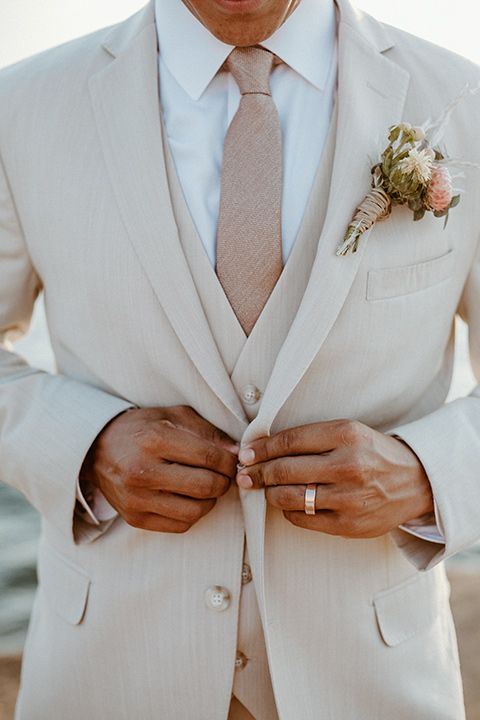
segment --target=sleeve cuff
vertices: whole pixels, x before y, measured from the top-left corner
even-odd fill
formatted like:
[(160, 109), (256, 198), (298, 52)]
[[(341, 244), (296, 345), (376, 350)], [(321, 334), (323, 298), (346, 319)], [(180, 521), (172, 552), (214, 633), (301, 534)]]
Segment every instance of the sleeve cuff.
[(417, 537), (434, 543), (445, 544), (445, 537), (441, 527), (438, 510), (434, 499), (434, 512), (425, 515), (401, 525), (400, 528), (406, 532)]
[(93, 525), (98, 526), (103, 522), (109, 521), (115, 518), (118, 514), (116, 510), (110, 505), (102, 493), (97, 488), (87, 489), (84, 494), (81, 489), (79, 480), (77, 478), (76, 498), (80, 506), (77, 509), (82, 515), (83, 520)]

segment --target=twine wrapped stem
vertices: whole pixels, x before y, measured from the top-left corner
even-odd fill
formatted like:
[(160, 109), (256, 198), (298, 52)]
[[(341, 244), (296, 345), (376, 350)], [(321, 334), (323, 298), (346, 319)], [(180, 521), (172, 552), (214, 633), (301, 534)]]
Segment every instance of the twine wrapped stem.
[(392, 202), (388, 194), (380, 187), (376, 187), (371, 190), (357, 209), (353, 219), (347, 229), (343, 243), (339, 247), (336, 252), (337, 256), (346, 255), (349, 251), (356, 252), (359, 240), (361, 235), (368, 230), (378, 221), (390, 215)]

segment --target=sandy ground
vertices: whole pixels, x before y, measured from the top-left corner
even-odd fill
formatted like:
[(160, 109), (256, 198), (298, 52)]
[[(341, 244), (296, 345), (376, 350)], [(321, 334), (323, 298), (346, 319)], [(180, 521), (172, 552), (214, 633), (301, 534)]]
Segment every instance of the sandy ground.
[[(480, 575), (458, 572), (450, 573), (450, 579), (452, 586), (452, 605), (459, 641), (468, 720), (480, 720)], [(20, 662), (19, 657), (0, 657), (0, 720), (13, 720), (13, 710), (17, 691)]]
[(458, 636), (462, 671), (468, 720), (480, 720), (480, 575), (457, 572), (450, 572), (450, 580), (452, 588), (451, 602)]
[(18, 679), (20, 668), (20, 659), (16, 657), (0, 657), (0, 720), (12, 720), (15, 700), (18, 684)]

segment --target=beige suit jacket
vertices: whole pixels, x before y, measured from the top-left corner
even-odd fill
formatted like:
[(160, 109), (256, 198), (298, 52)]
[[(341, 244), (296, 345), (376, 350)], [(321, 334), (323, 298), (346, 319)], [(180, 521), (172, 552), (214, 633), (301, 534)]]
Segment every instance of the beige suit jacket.
[[(0, 351), (0, 478), (21, 490), (44, 517), (39, 557), (39, 586), (25, 656), (18, 720), (101, 718), (107, 719), (225, 720), (229, 706), (235, 654), (243, 543), (246, 534), (280, 720), (455, 720), (463, 718), (457, 651), (442, 560), (479, 539), (480, 390), (445, 406), (452, 370), (455, 314), (469, 322), (473, 365), (480, 369), (479, 174), (466, 172), (467, 192), (445, 228), (431, 216), (416, 224), (402, 208), (364, 237), (357, 255), (336, 258), (335, 249), (370, 181), (369, 167), (383, 147), (388, 126), (402, 119), (415, 124), (438, 114), (466, 83), (478, 84), (479, 69), (457, 56), (371, 19), (340, 0), (338, 130), (328, 207), (306, 291), (273, 363), (264, 361), (276, 322), (259, 324), (252, 334), (249, 361), (232, 373), (214, 339), (179, 240), (167, 187), (158, 105), (156, 36), (152, 3), (131, 19), (20, 63), (0, 73), (0, 331), (5, 339), (27, 328), (35, 298), (43, 287), (58, 376), (37, 372), (6, 348)], [(396, 432), (414, 448), (429, 473), (447, 543), (440, 547), (399, 531), (374, 540), (350, 540), (297, 529), (265, 504), (263, 492), (228, 493), (208, 516), (182, 537), (134, 530), (120, 519), (93, 528), (74, 517), (76, 478), (87, 449), (106, 422), (127, 407), (186, 404), (243, 442), (297, 424), (343, 417), (356, 418), (383, 431)], [(449, 154), (479, 161), (479, 98), (470, 98), (457, 110), (446, 138)], [(232, 600), (227, 610), (215, 613), (203, 600), (206, 588), (215, 585), (227, 587)], [(242, 401), (242, 389), (248, 381), (262, 389), (262, 400), (253, 410)]]

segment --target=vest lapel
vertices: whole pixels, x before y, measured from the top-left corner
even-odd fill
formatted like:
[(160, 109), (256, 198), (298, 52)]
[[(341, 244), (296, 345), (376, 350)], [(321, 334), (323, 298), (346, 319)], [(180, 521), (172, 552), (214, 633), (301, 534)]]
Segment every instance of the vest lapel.
[[(236, 363), (232, 377), (234, 385), (237, 389), (247, 384), (252, 384), (263, 390), (267, 387), (278, 354), (284, 342), (301, 303), (309, 279), (326, 213), (328, 195), (331, 178), (337, 126), (337, 106), (335, 102), (329, 129), (320, 161), (315, 176), (300, 227), (291, 252), (283, 271), (257, 322), (245, 343)], [(252, 413), (246, 412), (251, 421), (256, 414), (258, 408), (254, 407)]]
[(185, 199), (172, 155), (162, 114), (162, 133), (165, 164), (172, 206), (179, 234), (179, 238), (199, 297), (219, 352), (229, 375), (233, 373), (237, 360), (246, 342), (247, 337), (228, 300), (206, 253)]
[(200, 302), (181, 246), (170, 202), (162, 144), (158, 88), (157, 41), (153, 7), (151, 2), (143, 11), (114, 29), (103, 49), (115, 58), (90, 78), (90, 95), (107, 168), (123, 221), (133, 247), (174, 330), (203, 378), (228, 409), (241, 421), (245, 421), (243, 410), (218, 351)]
[(166, 170), (172, 205), (181, 243), (199, 296), (219, 351), (237, 392), (244, 383), (252, 383), (261, 388), (265, 388), (279, 350), (283, 343), (303, 297), (315, 256), (318, 240), (325, 217), (335, 144), (337, 119), (337, 111), (335, 106), (325, 146), (312, 186), (306, 209), (293, 247), (284, 269), (272, 293), (250, 335), (246, 336), (227, 298), (206, 254), (184, 197), (170, 149), (165, 126), (162, 119), (163, 143)]

